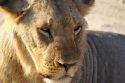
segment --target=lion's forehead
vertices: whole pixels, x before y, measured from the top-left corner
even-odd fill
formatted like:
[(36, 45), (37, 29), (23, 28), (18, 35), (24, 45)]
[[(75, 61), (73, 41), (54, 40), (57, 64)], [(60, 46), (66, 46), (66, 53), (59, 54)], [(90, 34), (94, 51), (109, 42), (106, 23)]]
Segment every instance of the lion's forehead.
[(39, 21), (39, 25), (42, 23), (47, 22), (51, 19), (53, 19), (55, 23), (58, 23), (59, 25), (63, 24), (61, 25), (69, 24), (73, 19), (76, 23), (78, 21), (82, 21), (80, 20), (81, 18), (77, 9), (76, 8), (76, 7), (71, 0), (68, 1), (64, 0), (40, 0), (38, 4), (38, 2), (34, 3), (31, 10), (32, 16), (29, 14), (31, 17), (32, 18), (33, 18), (35, 19), (31, 21), (35, 21), (35, 25), (37, 21), (38, 23)]

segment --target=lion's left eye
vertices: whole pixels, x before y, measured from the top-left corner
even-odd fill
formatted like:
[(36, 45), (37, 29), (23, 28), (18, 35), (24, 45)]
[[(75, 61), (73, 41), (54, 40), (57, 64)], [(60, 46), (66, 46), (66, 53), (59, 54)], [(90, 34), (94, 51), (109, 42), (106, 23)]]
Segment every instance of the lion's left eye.
[(78, 26), (78, 27), (74, 29), (74, 32), (76, 36), (80, 31), (81, 31), (82, 27), (83, 26)]

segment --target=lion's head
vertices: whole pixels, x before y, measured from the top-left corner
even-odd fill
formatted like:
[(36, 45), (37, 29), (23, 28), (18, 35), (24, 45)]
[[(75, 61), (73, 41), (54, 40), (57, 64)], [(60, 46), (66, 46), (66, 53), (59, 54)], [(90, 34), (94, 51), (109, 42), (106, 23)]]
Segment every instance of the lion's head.
[[(21, 0), (14, 0), (15, 2), (11, 0), (7, 0), (6, 3), (4, 0), (0, 0), (1, 5), (0, 7), (0, 11), (4, 12), (5, 14), (5, 22), (2, 28), (6, 28), (5, 31), (9, 31), (11, 35), (9, 38), (13, 40), (12, 43), (13, 48), (16, 55), (15, 55), (20, 61), (25, 70), (27, 70), (28, 65), (29, 66), (34, 65), (35, 68), (38, 74), (39, 74), (46, 78), (57, 80), (65, 78), (72, 78), (77, 70), (84, 53), (85, 49), (84, 50), (85, 42), (84, 30), (86, 27), (86, 22), (82, 16), (84, 16), (92, 5), (94, 1), (92, 0)], [(31, 70), (30, 73), (32, 72)]]

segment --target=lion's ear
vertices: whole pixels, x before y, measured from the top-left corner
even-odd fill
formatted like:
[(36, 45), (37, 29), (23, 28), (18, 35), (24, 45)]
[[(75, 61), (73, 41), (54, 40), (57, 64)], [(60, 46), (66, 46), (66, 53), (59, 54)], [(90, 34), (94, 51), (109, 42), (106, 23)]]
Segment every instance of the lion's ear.
[(73, 0), (77, 7), (81, 15), (84, 16), (87, 14), (88, 14), (88, 12), (90, 9), (94, 4), (95, 0)]
[(9, 16), (13, 18), (17, 18), (19, 15), (22, 10), (23, 12), (23, 9), (28, 5), (26, 1), (27, 0), (0, 0), (0, 12), (4, 14), (6, 15), (4, 16)]

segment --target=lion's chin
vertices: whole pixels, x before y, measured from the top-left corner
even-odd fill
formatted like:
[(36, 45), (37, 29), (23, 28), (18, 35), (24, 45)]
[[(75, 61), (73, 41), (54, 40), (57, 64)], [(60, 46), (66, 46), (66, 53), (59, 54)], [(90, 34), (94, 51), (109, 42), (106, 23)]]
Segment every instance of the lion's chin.
[(70, 82), (72, 79), (72, 77), (68, 75), (65, 75), (57, 79), (54, 79), (44, 78), (44, 81), (47, 83), (70, 83)]
[(66, 78), (72, 79), (73, 77), (69, 75), (65, 75), (58, 78), (59, 79), (55, 79), (53, 80), (57, 80), (68, 79)]
[(54, 80), (58, 80), (69, 77), (70, 78), (72, 77), (64, 74), (66, 73), (62, 73), (58, 74), (60, 73), (53, 75), (42, 75), (44, 79), (45, 78)]
[(43, 78), (54, 80), (58, 80), (67, 79), (67, 78), (72, 79), (74, 75), (72, 71), (70, 73), (63, 71), (64, 72), (59, 72), (54, 74), (46, 75), (48, 74), (44, 75), (46, 74), (42, 75)]
[(74, 77), (69, 74), (68, 76), (68, 73), (64, 72), (58, 72), (58, 73), (51, 75), (42, 75), (43, 78), (53, 80), (60, 80), (69, 78), (70, 79)]

